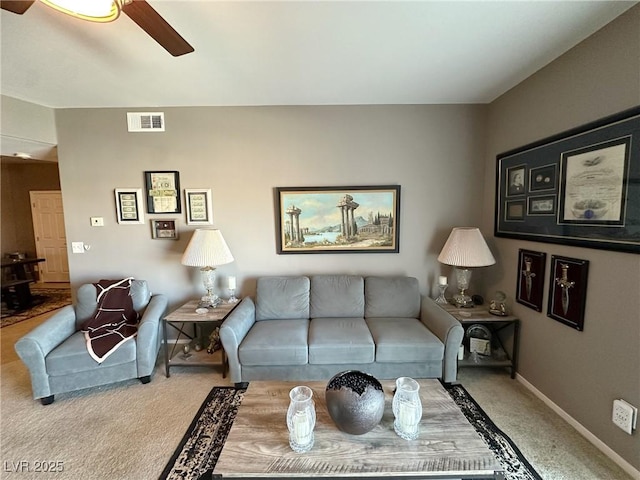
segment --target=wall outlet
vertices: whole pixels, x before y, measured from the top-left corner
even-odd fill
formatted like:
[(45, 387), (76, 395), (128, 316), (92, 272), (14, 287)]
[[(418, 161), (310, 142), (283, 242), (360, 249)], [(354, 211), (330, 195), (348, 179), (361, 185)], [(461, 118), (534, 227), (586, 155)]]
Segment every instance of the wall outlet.
[(629, 434), (632, 434), (633, 429), (635, 429), (637, 425), (637, 417), (638, 409), (622, 399), (616, 399), (613, 403), (612, 421), (617, 426)]

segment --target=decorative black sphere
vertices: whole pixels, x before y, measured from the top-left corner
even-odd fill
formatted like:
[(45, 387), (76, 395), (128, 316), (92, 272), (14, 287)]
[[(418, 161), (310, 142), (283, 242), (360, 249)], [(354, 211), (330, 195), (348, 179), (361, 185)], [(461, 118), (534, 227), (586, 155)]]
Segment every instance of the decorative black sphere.
[(329, 414), (336, 425), (340, 430), (353, 435), (360, 435), (368, 432), (381, 422), (384, 411), (385, 401), (382, 386), (376, 378), (363, 372), (353, 370), (338, 373), (328, 382), (325, 392), (326, 403)]

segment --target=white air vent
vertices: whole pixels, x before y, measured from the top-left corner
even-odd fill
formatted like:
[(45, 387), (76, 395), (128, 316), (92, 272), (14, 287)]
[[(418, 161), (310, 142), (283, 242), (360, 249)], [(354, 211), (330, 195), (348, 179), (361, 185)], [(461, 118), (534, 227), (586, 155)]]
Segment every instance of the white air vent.
[(127, 112), (128, 132), (161, 132), (165, 131), (164, 114), (163, 112)]

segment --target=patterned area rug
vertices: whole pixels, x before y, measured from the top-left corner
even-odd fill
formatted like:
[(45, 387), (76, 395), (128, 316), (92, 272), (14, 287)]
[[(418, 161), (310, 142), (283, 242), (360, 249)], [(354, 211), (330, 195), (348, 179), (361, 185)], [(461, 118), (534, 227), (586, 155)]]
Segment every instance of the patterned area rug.
[[(244, 389), (237, 390), (232, 387), (214, 387), (198, 412), (178, 447), (158, 480), (203, 480), (212, 478), (212, 472), (223, 446), (243, 397)], [(466, 390), (460, 385), (443, 385), (464, 414), (493, 452), (505, 471), (505, 480), (543, 480), (507, 435), (497, 428)]]
[(213, 470), (241, 403), (245, 389), (236, 389), (232, 387), (213, 387), (207, 398), (196, 415), (179, 445), (161, 475), (159, 480), (194, 480), (210, 478)]
[(72, 303), (71, 296), (71, 291), (68, 289), (44, 289), (32, 288), (31, 291), (33, 299), (33, 305), (30, 309), (22, 310), (11, 310), (6, 308), (6, 304), (2, 302), (1, 319), (0, 327), (5, 327), (28, 319), (63, 307)]
[(469, 421), (494, 454), (505, 471), (504, 478), (508, 480), (543, 480), (509, 437), (496, 426), (466, 390), (462, 385), (442, 384)]

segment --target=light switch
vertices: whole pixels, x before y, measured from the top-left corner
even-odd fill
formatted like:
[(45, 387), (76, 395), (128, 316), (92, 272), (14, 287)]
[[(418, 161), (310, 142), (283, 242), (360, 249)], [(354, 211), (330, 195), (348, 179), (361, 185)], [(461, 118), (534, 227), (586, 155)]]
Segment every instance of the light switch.
[(71, 243), (72, 247), (72, 253), (84, 253), (85, 251), (83, 242), (73, 242)]
[(91, 226), (97, 227), (101, 227), (104, 226), (104, 221), (103, 217), (90, 217), (91, 222)]

